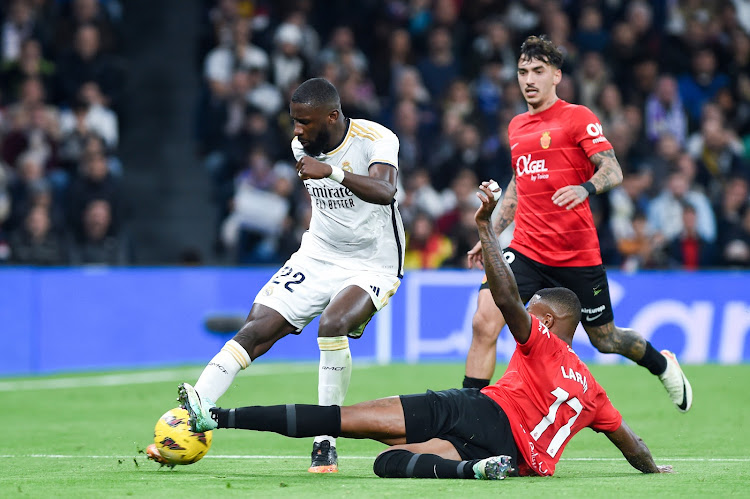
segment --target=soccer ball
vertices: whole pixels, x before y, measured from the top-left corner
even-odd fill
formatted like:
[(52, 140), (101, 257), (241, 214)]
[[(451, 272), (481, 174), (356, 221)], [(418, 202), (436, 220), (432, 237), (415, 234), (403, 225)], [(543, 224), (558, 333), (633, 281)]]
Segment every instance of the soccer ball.
[(154, 431), (154, 444), (161, 458), (169, 465), (185, 465), (192, 464), (200, 460), (209, 451), (212, 441), (212, 431), (200, 433), (191, 431), (188, 421), (189, 415), (186, 409), (179, 407), (170, 410), (160, 417), (156, 424)]

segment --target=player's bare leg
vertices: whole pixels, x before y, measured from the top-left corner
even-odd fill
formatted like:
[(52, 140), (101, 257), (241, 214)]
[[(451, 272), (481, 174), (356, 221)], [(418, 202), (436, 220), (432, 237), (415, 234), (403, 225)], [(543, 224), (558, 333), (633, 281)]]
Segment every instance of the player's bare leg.
[(227, 390), (239, 372), (248, 367), (253, 360), (267, 351), (279, 339), (296, 330), (277, 311), (260, 304), (254, 304), (244, 325), (231, 340), (230, 339), (205, 367), (194, 387), (184, 383), (178, 386), (178, 399), (182, 405), (188, 409), (191, 415), (191, 426), (205, 431), (212, 428), (213, 424), (208, 411)]
[[(319, 396), (318, 403), (323, 406), (337, 405), (342, 407), (351, 378), (352, 364), (348, 335), (356, 331), (369, 320), (376, 310), (369, 293), (357, 286), (349, 286), (337, 294), (320, 317), (318, 344), (320, 351), (319, 378), (318, 391)], [(311, 455), (311, 464), (308, 470), (313, 473), (330, 473), (338, 471), (338, 463), (335, 438), (329, 435), (320, 435), (315, 438)]]
[(679, 365), (674, 354), (666, 350), (659, 352), (636, 331), (632, 329), (617, 327), (613, 322), (599, 326), (584, 326), (592, 344), (599, 351), (603, 353), (616, 353), (624, 356), (640, 365), (649, 369), (651, 373), (659, 377), (675, 406), (682, 412), (687, 412), (692, 404), (692, 388)]
[(480, 289), (477, 301), (477, 309), (472, 320), (472, 341), (467, 355), (465, 371), (464, 388), (479, 388), (488, 385), (495, 371), (497, 352), (497, 341), (500, 331), (505, 325), (505, 321), (500, 311), (495, 304), (489, 289)]

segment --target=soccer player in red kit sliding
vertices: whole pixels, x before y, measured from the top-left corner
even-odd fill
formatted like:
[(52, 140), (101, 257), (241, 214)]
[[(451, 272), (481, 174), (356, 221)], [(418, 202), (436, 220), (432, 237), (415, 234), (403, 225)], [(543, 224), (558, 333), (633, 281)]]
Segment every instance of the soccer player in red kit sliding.
[[(490, 181), (480, 185), (482, 204), (475, 216), (479, 232), (491, 296), (504, 315), (517, 346), (505, 373), (496, 384), (481, 389), (467, 388), (392, 397), (346, 406), (278, 405), (209, 410), (218, 427), (270, 431), (293, 437), (305, 437), (323, 433), (337, 436), (374, 439), (391, 446), (376, 458), (373, 468), (378, 476), (390, 478), (431, 478), (502, 479), (509, 475), (552, 475), (565, 446), (576, 433), (586, 427), (605, 434), (632, 466), (644, 473), (672, 472), (672, 466), (657, 466), (647, 446), (626, 424), (601, 387), (572, 349), (571, 342), (581, 315), (581, 304), (574, 292), (562, 287), (539, 290), (525, 308), (511, 270), (505, 262), (489, 218), (496, 205)], [(194, 411), (202, 411), (204, 407), (190, 407)]]
[[(511, 119), (508, 130), (514, 174), (506, 190), (499, 215), (494, 222), (494, 230), (498, 235), (515, 220), (513, 240), (503, 253), (517, 280), (521, 298), (526, 302), (541, 288), (563, 286), (575, 292), (582, 305), (581, 321), (594, 347), (603, 353), (617, 353), (634, 361), (659, 377), (673, 402), (682, 413), (688, 411), (692, 403), (692, 390), (674, 355), (666, 350), (658, 351), (635, 330), (615, 326), (606, 273), (602, 263), (597, 234), (588, 200), (589, 196), (606, 192), (622, 182), (621, 167), (597, 117), (586, 107), (565, 102), (557, 97), (556, 88), (561, 79), (562, 53), (545, 37), (530, 36), (523, 44), (518, 64), (518, 81), (529, 111)], [(480, 289), (476, 311), (472, 321), (473, 335), (466, 362), (464, 387), (482, 387), (487, 385), (495, 370), (497, 337), (507, 320), (493, 302), (487, 284), (483, 283)], [(469, 264), (482, 267), (481, 245), (477, 244), (468, 254)]]

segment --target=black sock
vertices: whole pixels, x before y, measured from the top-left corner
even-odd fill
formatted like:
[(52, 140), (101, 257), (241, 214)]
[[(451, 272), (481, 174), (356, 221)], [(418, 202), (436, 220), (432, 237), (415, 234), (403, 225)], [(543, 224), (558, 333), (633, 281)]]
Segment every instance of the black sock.
[(664, 373), (667, 367), (667, 359), (647, 341), (646, 344), (646, 350), (644, 355), (637, 363), (637, 364), (646, 368), (654, 375), (660, 375)]
[(387, 450), (378, 456), (373, 466), (373, 470), (377, 476), (385, 478), (458, 478), (471, 479), (475, 478), (472, 467), (478, 461), (459, 461), (446, 459), (434, 454), (415, 454), (409, 451), (401, 449)]
[(463, 382), (463, 388), (476, 388), (480, 389), (485, 387), (489, 385), (491, 379), (484, 379), (476, 378), (465, 376)]
[(292, 437), (313, 437), (319, 435), (329, 435), (336, 437), (340, 435), (341, 423), (340, 406), (325, 406), (294, 404), (287, 405), (265, 406), (252, 406), (233, 409), (227, 409), (215, 408), (211, 409), (213, 417), (218, 422), (218, 428), (233, 428), (273, 432)]

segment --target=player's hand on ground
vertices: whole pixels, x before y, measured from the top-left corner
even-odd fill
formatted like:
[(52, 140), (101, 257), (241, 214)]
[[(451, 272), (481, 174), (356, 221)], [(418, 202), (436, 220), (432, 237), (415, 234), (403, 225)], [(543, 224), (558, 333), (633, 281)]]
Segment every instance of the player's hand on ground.
[(467, 262), (468, 268), (473, 268), (475, 267), (482, 270), (484, 269), (483, 262), (483, 257), (481, 245), (481, 242), (477, 242), (475, 246), (467, 252)]
[(574, 208), (585, 201), (589, 195), (585, 188), (579, 185), (568, 185), (557, 190), (552, 197), (553, 203), (558, 206), (565, 207), (569, 210)]
[(309, 156), (303, 156), (296, 164), (296, 168), (298, 175), (302, 180), (311, 179), (320, 179), (328, 177), (332, 173), (332, 169), (330, 165), (319, 161)]
[(671, 465), (665, 465), (661, 466), (657, 466), (659, 473), (673, 473), (673, 466)]

